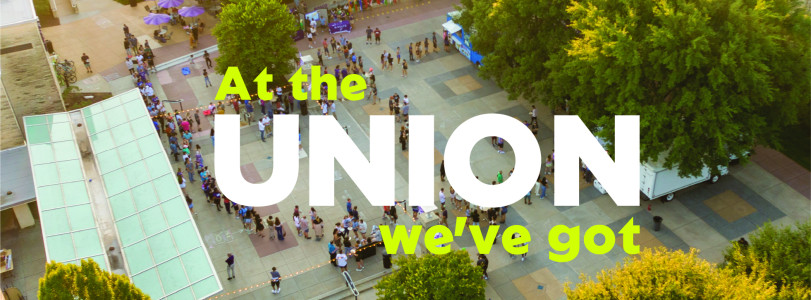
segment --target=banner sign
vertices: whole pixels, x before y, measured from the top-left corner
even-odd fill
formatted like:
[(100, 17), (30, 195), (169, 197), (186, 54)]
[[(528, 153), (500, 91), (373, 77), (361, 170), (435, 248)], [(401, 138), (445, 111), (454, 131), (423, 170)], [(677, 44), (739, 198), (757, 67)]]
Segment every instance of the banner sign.
[(351, 22), (347, 20), (348, 21), (343, 21), (339, 22), (329, 23), (329, 28), (330, 34), (342, 33), (346, 32), (350, 32), (351, 28)]

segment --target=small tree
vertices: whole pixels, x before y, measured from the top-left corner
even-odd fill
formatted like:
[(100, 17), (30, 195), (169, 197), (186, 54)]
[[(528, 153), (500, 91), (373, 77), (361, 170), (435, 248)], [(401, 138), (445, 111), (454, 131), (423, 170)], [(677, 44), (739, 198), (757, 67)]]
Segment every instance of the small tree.
[(400, 257), (394, 263), (400, 268), (391, 274), (382, 278), (375, 286), (377, 298), (386, 299), (483, 299), (485, 294), (485, 282), (482, 277), (482, 270), (474, 265), (467, 252), (463, 250), (458, 250), (442, 255), (427, 255), (420, 257), (412, 255)]
[(82, 260), (80, 265), (51, 262), (47, 263), (45, 274), (39, 281), (38, 299), (64, 299), (68, 300), (79, 299), (150, 299), (143, 292), (132, 284), (126, 276), (114, 274), (102, 270), (92, 259)]
[(736, 299), (770, 299), (777, 296), (776, 287), (762, 277), (737, 275), (729, 270), (716, 268), (710, 263), (698, 257), (698, 250), (692, 249), (688, 254), (681, 251), (669, 252), (664, 247), (653, 251), (646, 249), (640, 254), (626, 259), (625, 263), (609, 270), (603, 270), (596, 277), (596, 281), (581, 274), (582, 283), (576, 285), (573, 289), (567, 286), (566, 293), (569, 299), (720, 299), (732, 296)]
[(765, 277), (780, 289), (788, 284), (794, 288), (811, 288), (811, 221), (796, 224), (796, 229), (789, 226), (778, 228), (767, 222), (760, 228), (750, 235), (750, 242), (748, 247), (743, 247), (735, 242), (724, 251), (725, 267), (737, 273), (748, 274), (752, 272), (753, 266), (757, 263), (763, 263), (766, 267)]
[(293, 35), (297, 29), (297, 23), (293, 15), (288, 12), (287, 7), (278, 0), (233, 0), (224, 6), (220, 15), (220, 21), (212, 31), (217, 39), (220, 55), (217, 59), (216, 73), (224, 74), (229, 67), (238, 67), (248, 90), (254, 93), (256, 86), (254, 79), (263, 69), (267, 68), (267, 74), (274, 75), (274, 81), (269, 86), (283, 85), (283, 78), (294, 71), (294, 63), (298, 50), (293, 47)]

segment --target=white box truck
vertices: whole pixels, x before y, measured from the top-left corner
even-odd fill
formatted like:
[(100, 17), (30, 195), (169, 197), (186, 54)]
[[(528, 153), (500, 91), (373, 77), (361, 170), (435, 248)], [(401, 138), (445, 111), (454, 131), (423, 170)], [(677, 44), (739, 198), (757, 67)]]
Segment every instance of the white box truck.
[[(687, 177), (682, 177), (678, 175), (679, 171), (678, 166), (668, 169), (663, 167), (667, 152), (660, 154), (658, 161), (653, 162), (649, 161), (640, 164), (640, 198), (644, 200), (651, 200), (663, 197), (667, 201), (673, 200), (675, 192), (706, 181), (713, 183), (717, 182), (721, 176), (728, 174), (728, 168), (724, 166), (719, 166), (719, 174), (712, 174), (709, 167), (704, 167), (699, 176)], [(607, 193), (596, 178), (594, 182), (594, 187), (603, 194)]]

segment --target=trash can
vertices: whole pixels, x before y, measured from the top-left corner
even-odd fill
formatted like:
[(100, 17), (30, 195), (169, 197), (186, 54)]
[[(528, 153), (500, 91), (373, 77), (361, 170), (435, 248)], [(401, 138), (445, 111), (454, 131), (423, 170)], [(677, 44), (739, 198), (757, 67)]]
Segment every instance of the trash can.
[(659, 216), (655, 216), (653, 217), (654, 223), (654, 231), (660, 231), (663, 218)]

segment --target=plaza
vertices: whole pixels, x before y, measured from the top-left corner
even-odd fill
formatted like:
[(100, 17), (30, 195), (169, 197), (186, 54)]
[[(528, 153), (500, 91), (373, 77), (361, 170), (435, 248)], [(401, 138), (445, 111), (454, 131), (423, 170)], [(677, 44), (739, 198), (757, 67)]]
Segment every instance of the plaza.
[[(550, 262), (549, 230), (556, 225), (581, 226), (581, 236), (592, 225), (606, 225), (616, 232), (631, 219), (642, 228), (634, 241), (644, 249), (662, 246), (672, 250), (701, 249), (700, 256), (713, 264), (723, 262), (723, 250), (733, 241), (746, 236), (766, 222), (784, 226), (808, 220), (811, 210), (811, 173), (779, 152), (759, 147), (748, 164), (730, 166), (730, 173), (715, 184), (700, 184), (678, 193), (673, 201), (641, 201), (637, 207), (617, 207), (608, 195), (603, 195), (581, 177), (579, 207), (554, 207), (554, 173), (546, 176), (551, 185), (544, 200), (532, 194), (532, 206), (515, 199), (500, 230), (512, 225), (526, 226), (533, 235), (526, 260), (512, 258), (504, 249), (495, 246), (490, 254), (486, 295), (487, 299), (565, 299), (564, 285), (580, 282), (580, 274), (592, 276), (623, 261), (628, 255), (622, 251), (620, 238), (612, 251), (602, 256), (582, 250), (575, 260), (565, 263)], [(287, 236), (284, 240), (263, 238), (245, 227), (239, 218), (207, 202), (199, 180), (186, 182), (185, 192), (194, 202), (194, 212), (181, 212), (185, 219), (174, 221), (195, 226), (177, 235), (200, 235), (183, 243), (197, 243), (197, 264), (210, 264), (216, 282), (209, 282), (212, 289), (193, 294), (195, 299), (354, 299), (338, 269), (331, 264), (327, 246), (333, 225), (347, 215), (346, 198), (350, 198), (369, 227), (385, 225), (382, 208), (370, 205), (339, 163), (334, 168), (334, 206), (316, 207), (317, 215), (324, 220), (325, 240), (308, 239), (297, 235), (292, 215), (296, 206), (305, 217), (309, 211), (309, 116), (299, 116), (302, 145), (298, 174), (281, 175), (298, 177), (292, 193), (280, 204), (254, 208), (261, 218), (278, 217)], [(358, 101), (336, 101), (335, 118), (364, 155), (369, 158), (370, 115), (389, 115), (386, 99), (395, 93), (410, 100), (410, 115), (434, 115), (434, 193), (451, 188), (449, 182), (440, 180), (440, 169), (447, 140), (459, 124), (479, 114), (495, 113), (513, 117), (522, 122), (530, 120), (531, 105), (537, 106), (538, 132), (536, 137), (544, 158), (553, 152), (554, 111), (539, 103), (511, 99), (495, 82), (479, 77), (477, 67), (456, 50), (431, 52), (417, 62), (410, 62), (407, 77), (401, 76), (401, 67), (384, 71), (377, 57), (442, 32), (447, 13), (454, 10), (452, 1), (406, 1), (360, 14), (353, 31), (342, 35), (355, 45), (355, 54), (364, 57), (365, 69), (373, 68), (380, 102), (374, 105), (368, 98)], [(84, 180), (118, 172), (132, 176), (139, 171), (105, 166), (102, 149), (113, 149), (138, 138), (158, 136), (163, 150), (142, 157), (151, 173), (153, 164), (162, 164), (160, 174), (149, 173), (158, 191), (160, 175), (185, 168), (185, 164), (173, 158), (166, 134), (139, 135), (137, 126), (153, 128), (151, 122), (133, 122), (148, 112), (125, 99), (137, 98), (134, 82), (122, 60), (126, 55), (118, 39), (122, 20), (144, 32), (152, 30), (137, 19), (144, 10), (123, 7), (99, 8), (99, 13), (43, 30), (45, 37), (60, 42), (70, 56), (95, 50), (97, 74), (81, 74), (77, 84), (83, 91), (106, 92), (126, 111), (135, 135), (130, 140), (114, 138), (110, 145), (93, 145), (100, 175), (84, 166)], [(201, 52), (206, 49), (214, 59), (218, 56), (216, 41), (208, 32), (202, 35), (197, 49), (191, 50), (182, 42), (167, 43), (156, 49), (157, 72), (148, 74), (156, 97), (162, 100), (181, 100), (176, 103), (165, 103), (168, 113), (199, 114), (199, 125), (194, 124), (193, 145), (199, 145), (202, 159), (216, 178), (213, 141), (209, 134), (216, 118), (202, 113), (213, 100), (223, 77), (207, 68)], [(26, 299), (37, 299), (38, 278), (43, 275), (46, 258), (67, 262), (83, 257), (100, 257), (103, 253), (56, 258), (55, 253), (46, 253), (51, 235), (64, 234), (48, 223), (60, 218), (48, 212), (56, 206), (43, 202), (43, 193), (37, 190), (38, 201), (26, 203), (37, 220), (33, 226), (18, 229), (10, 209), (3, 207), (1, 249), (13, 249), (16, 266), (11, 276), (2, 280), (3, 289), (12, 285), (22, 291)], [(240, 168), (246, 181), (257, 183), (270, 178), (274, 166), (273, 137), (262, 140), (255, 118), (240, 127)], [(494, 181), (499, 171), (506, 175), (516, 162), (508, 143), (501, 154), (487, 140), (478, 141), (471, 155), (471, 170), (485, 182)], [(379, 254), (365, 259), (363, 271), (357, 271), (351, 260), (348, 267), (362, 299), (375, 299), (373, 285), (389, 272)], [(117, 224), (124, 256), (130, 256), (126, 247), (138, 240), (125, 228), (147, 226), (149, 216), (141, 216), (140, 223), (126, 223), (124, 215), (140, 214), (117, 206), (100, 213), (97, 205), (95, 213)], [(408, 153), (395, 146), (395, 201), (408, 200)], [(36, 183), (40, 184), (38, 165), (46, 163), (39, 159), (30, 126), (56, 121), (42, 121), (23, 116), (27, 150), (29, 160)], [(469, 231), (453, 241), (452, 249), (466, 249), (475, 262), (477, 249)], [(155, 282), (133, 279), (134, 284), (158, 300), (169, 293), (158, 289)], [(117, 177), (104, 178), (105, 187), (96, 197), (112, 199), (113, 190), (129, 191), (133, 186), (114, 186)], [(383, 30), (381, 44), (364, 45), (366, 25)], [(409, 228), (420, 223), (410, 217), (410, 209), (401, 204), (394, 208), (402, 212), (398, 223)], [(105, 39), (71, 35), (70, 30), (81, 26), (113, 38)], [(119, 107), (102, 100), (99, 112), (91, 108), (83, 111), (85, 119)], [(272, 293), (270, 270), (275, 267), (282, 277), (280, 294)], [(464, 217), (466, 212), (449, 207), (448, 228), (454, 228), (457, 217)], [(306, 39), (295, 43), (302, 55), (316, 56), (316, 49), (307, 49)], [(166, 272), (155, 258), (155, 264), (143, 265), (141, 271)], [(333, 55), (333, 59), (323, 58), (327, 70), (345, 61)], [(225, 261), (231, 253), (236, 258), (233, 280)], [(167, 201), (183, 201), (179, 189), (173, 186)], [(306, 102), (311, 116), (322, 111), (315, 101)], [(662, 230), (654, 231), (653, 215), (663, 217)], [(206, 70), (214, 87), (206, 87), (202, 70)], [(183, 285), (175, 285), (178, 291), (192, 285), (191, 275)], [(162, 209), (167, 220), (181, 213)], [(96, 45), (93, 50), (80, 50), (77, 45)], [(225, 114), (236, 113), (232, 105), (225, 105)], [(217, 20), (206, 15), (211, 29)], [(3, 153), (3, 166), (12, 165)], [(329, 35), (319, 31), (316, 41)], [(268, 226), (264, 232), (273, 235), (273, 229)], [(190, 65), (189, 54), (198, 58)], [(115, 117), (107, 116), (111, 128)], [(180, 245), (169, 240), (164, 246)], [(190, 294), (175, 294), (182, 300)], [(152, 232), (164, 232), (172, 229), (162, 228)], [(292, 113), (302, 112), (297, 104)], [(14, 166), (23, 171), (25, 163)], [(395, 123), (397, 132), (404, 123)], [(87, 228), (101, 227), (90, 223)], [(60, 113), (66, 119), (71, 113)]]

